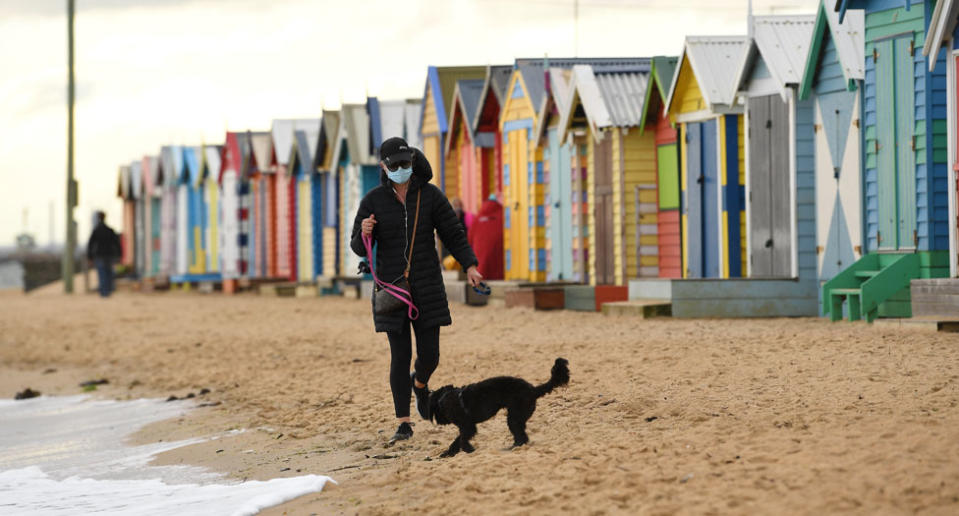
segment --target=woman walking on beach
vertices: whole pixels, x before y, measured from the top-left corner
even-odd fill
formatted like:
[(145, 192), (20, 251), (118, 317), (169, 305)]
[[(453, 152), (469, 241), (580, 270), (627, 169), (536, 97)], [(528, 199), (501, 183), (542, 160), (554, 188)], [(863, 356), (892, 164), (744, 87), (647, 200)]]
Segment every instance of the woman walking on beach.
[[(412, 301), (420, 314), (412, 321), (406, 307), (385, 313), (377, 309), (377, 293), (373, 300), (375, 331), (387, 333), (391, 351), (390, 382), (395, 412), (399, 425), (392, 441), (409, 439), (413, 434), (410, 418), (411, 387), (415, 394), (417, 411), (422, 418), (429, 419), (428, 391), (427, 382), (438, 365), (440, 327), (451, 325), (451, 319), (439, 259), (434, 242), (434, 231), (467, 273), (470, 285), (479, 286), (482, 278), (477, 269), (478, 262), (459, 221), (445, 195), (435, 186), (429, 183), (432, 173), (429, 162), (419, 150), (411, 148), (403, 138), (394, 137), (383, 142), (380, 149), (381, 185), (368, 192), (361, 202), (355, 218), (351, 236), (351, 248), (357, 255), (367, 257), (367, 250), (362, 236), (371, 237), (375, 245), (375, 272), (378, 279), (387, 283), (396, 283), (407, 276)], [(408, 371), (412, 357), (411, 327), (416, 339), (417, 357), (412, 374)]]

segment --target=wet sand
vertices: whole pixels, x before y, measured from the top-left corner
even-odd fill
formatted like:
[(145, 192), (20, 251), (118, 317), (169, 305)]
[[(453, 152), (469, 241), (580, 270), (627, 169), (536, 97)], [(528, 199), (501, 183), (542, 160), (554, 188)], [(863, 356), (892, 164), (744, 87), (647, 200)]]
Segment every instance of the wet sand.
[(243, 433), (162, 454), (157, 463), (204, 465), (239, 478), (263, 479), (312, 473), (332, 476), (341, 484), (263, 513), (388, 514), (417, 510), (423, 513), (724, 514), (914, 513), (955, 514), (959, 508), (959, 335), (812, 319), (740, 320), (639, 320), (584, 313), (453, 307), (454, 327), (442, 329), (441, 364), (430, 384), (466, 383), (501, 374), (519, 375), (535, 383), (547, 379), (552, 361), (560, 355), (570, 360), (572, 384), (542, 399), (528, 427), (532, 445), (515, 451), (503, 451), (511, 441), (503, 414), (479, 426), (475, 454), (437, 459), (457, 432), (418, 420), (413, 441), (389, 449), (382, 446), (395, 428), (387, 380), (389, 357), (385, 336), (373, 333), (367, 300), (296, 299), (168, 293), (120, 294), (104, 301), (94, 296), (0, 296), (0, 395), (9, 396), (28, 385), (47, 394), (76, 394), (79, 381), (106, 376), (112, 383), (97, 390), (102, 397), (182, 396), (208, 387), (211, 393), (183, 403), (220, 404), (198, 408), (186, 417), (151, 425), (136, 437), (142, 441), (179, 439), (245, 428)]

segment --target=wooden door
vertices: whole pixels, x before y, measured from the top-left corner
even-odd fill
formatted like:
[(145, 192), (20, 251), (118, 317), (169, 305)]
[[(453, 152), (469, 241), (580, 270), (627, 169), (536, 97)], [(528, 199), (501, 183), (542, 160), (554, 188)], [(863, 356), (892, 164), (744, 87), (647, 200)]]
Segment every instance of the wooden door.
[(829, 280), (861, 256), (861, 237), (859, 149), (858, 92), (839, 91), (816, 96), (815, 121), (817, 129), (815, 138), (816, 183), (818, 267), (819, 280)]
[(528, 280), (530, 259), (529, 246), (529, 207), (527, 175), (529, 159), (528, 152), (527, 129), (508, 131), (507, 136), (508, 145), (507, 154), (504, 166), (504, 189), (506, 190), (504, 212), (509, 227), (504, 233), (508, 269), (506, 273), (507, 279)]
[(719, 173), (719, 160), (717, 136), (718, 120), (711, 120), (702, 123), (701, 159), (702, 181), (702, 219), (703, 277), (710, 278), (721, 278), (721, 246), (720, 242), (721, 228), (721, 216)]
[(790, 177), (789, 105), (776, 95), (749, 98), (748, 102), (749, 116), (749, 203), (751, 276), (759, 278), (782, 277), (791, 276), (791, 251), (792, 247)]
[(875, 62), (876, 76), (876, 134), (878, 150), (877, 161), (878, 235), (878, 249), (884, 250), (911, 249), (915, 247), (916, 228), (914, 111), (914, 66), (910, 50), (911, 36), (885, 40), (875, 43), (877, 58)]
[(595, 241), (596, 285), (610, 285), (615, 284), (615, 259), (614, 238), (613, 209), (612, 161), (612, 134), (607, 134), (602, 140), (594, 145), (594, 186), (595, 204), (594, 208), (595, 226)]
[(552, 127), (549, 131), (549, 208), (550, 267), (549, 278), (556, 280), (569, 280), (573, 278), (571, 193), (572, 185), (572, 180), (570, 156), (570, 147), (559, 142), (558, 129)]
[(686, 123), (684, 129), (684, 135), (686, 151), (686, 202), (683, 208), (686, 218), (686, 223), (683, 229), (686, 236), (686, 278), (703, 278), (703, 211), (702, 192), (703, 188), (702, 167), (702, 123)]

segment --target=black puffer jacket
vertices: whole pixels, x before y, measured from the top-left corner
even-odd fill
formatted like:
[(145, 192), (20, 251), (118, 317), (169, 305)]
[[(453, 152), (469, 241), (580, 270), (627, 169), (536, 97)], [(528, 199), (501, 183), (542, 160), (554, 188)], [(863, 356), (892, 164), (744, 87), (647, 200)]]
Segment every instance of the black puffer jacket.
[[(376, 274), (381, 281), (391, 282), (402, 276), (406, 266), (405, 254), (412, 235), (418, 191), (422, 191), (420, 202), (419, 222), (416, 235), (409, 278), (414, 302), (419, 311), (419, 321), (427, 327), (451, 325), (451, 319), (438, 256), (435, 246), (434, 230), (464, 269), (479, 264), (457, 217), (445, 195), (435, 186), (429, 183), (432, 173), (429, 162), (419, 150), (413, 148), (413, 172), (406, 198), (406, 207), (398, 201), (386, 174), (381, 171), (381, 185), (372, 190), (362, 199), (354, 221), (351, 239), (351, 248), (358, 256), (366, 257), (366, 251), (361, 238), (361, 222), (372, 214), (376, 216), (373, 237), (376, 246)], [(405, 309), (388, 315), (374, 315), (375, 328), (377, 332), (399, 331), (403, 322), (408, 316)]]

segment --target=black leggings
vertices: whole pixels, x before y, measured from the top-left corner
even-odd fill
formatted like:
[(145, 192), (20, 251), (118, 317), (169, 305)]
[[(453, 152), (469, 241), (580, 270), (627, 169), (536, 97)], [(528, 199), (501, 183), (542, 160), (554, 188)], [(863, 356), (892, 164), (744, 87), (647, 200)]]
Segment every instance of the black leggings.
[[(390, 381), (396, 418), (410, 417), (411, 387), (409, 366), (412, 358), (411, 324), (408, 320), (404, 322), (401, 332), (387, 332), (391, 350)], [(425, 385), (437, 366), (439, 359), (439, 342), (440, 326), (435, 326), (427, 328), (422, 328), (417, 321), (413, 321), (412, 325), (416, 338), (417, 357), (414, 367), (417, 379)]]

